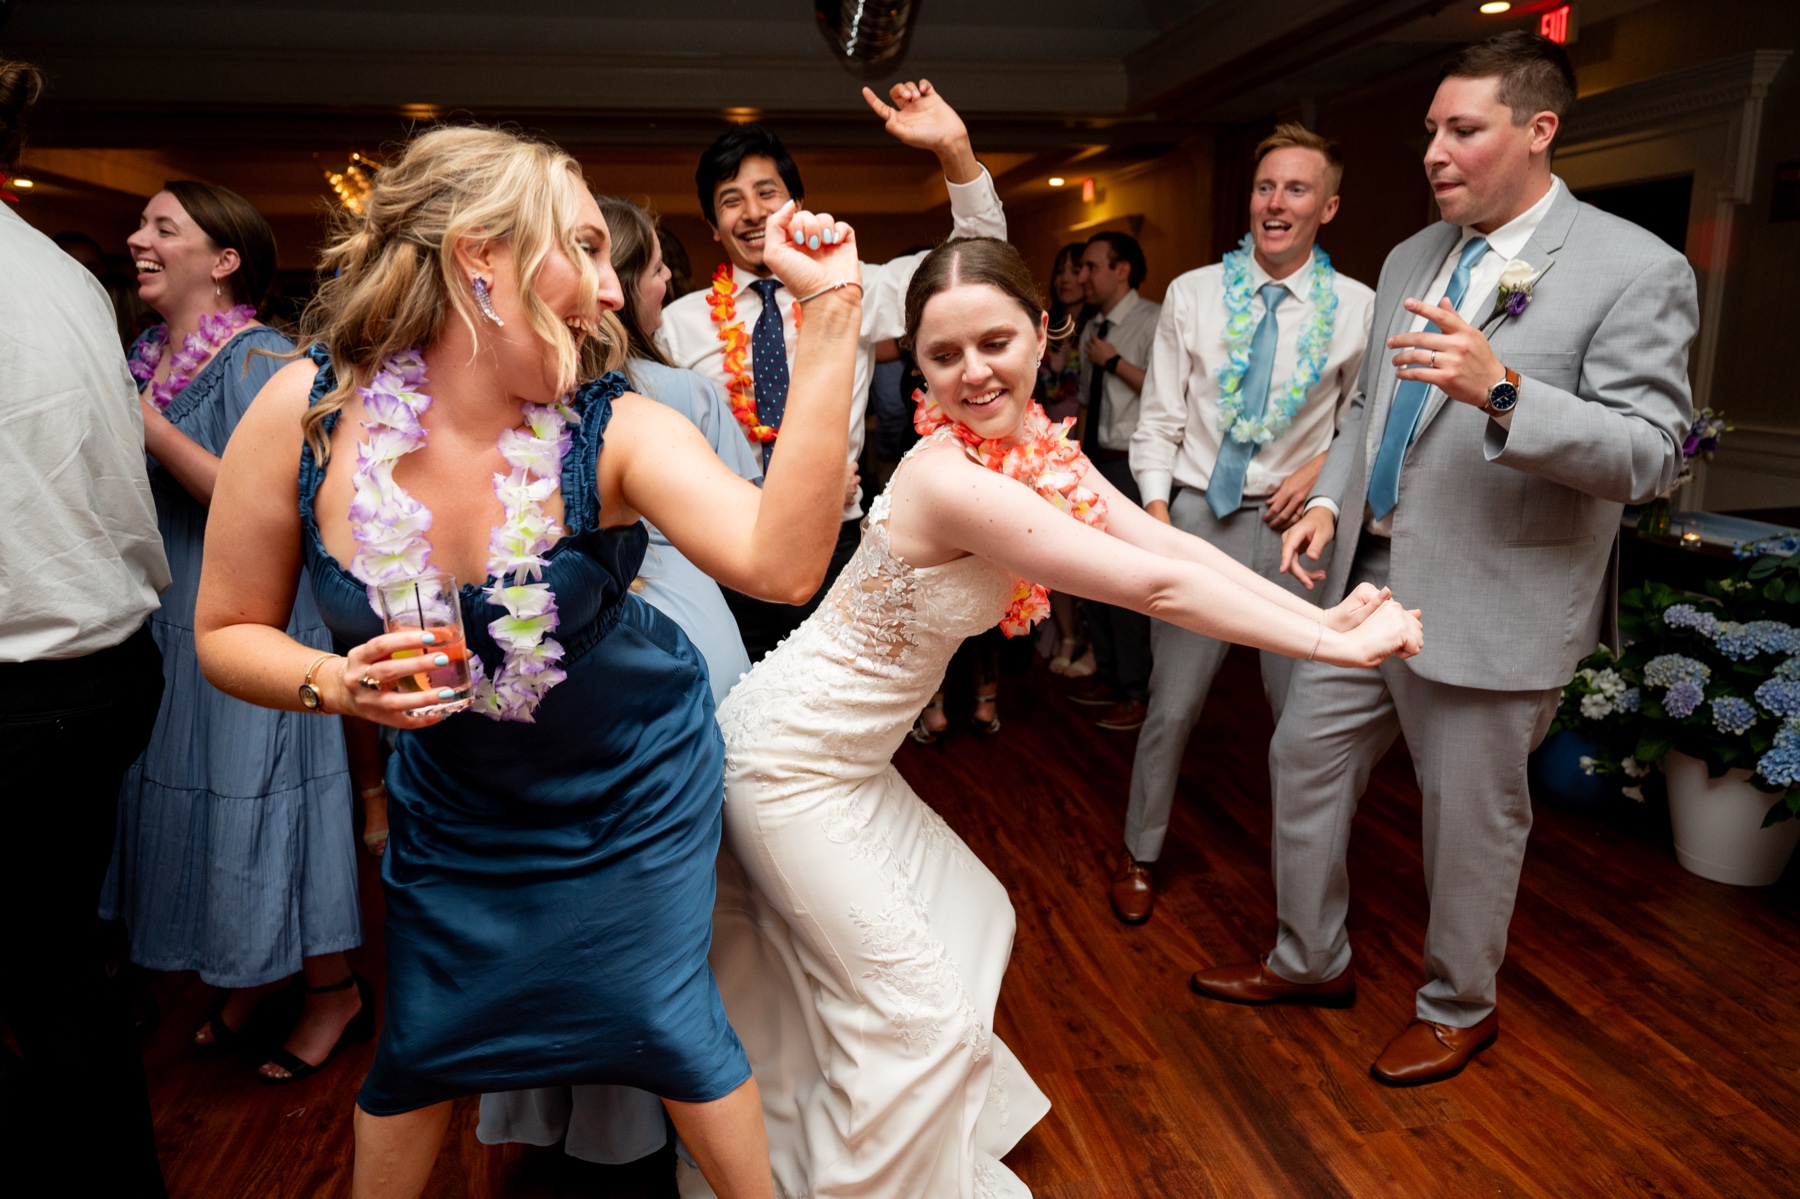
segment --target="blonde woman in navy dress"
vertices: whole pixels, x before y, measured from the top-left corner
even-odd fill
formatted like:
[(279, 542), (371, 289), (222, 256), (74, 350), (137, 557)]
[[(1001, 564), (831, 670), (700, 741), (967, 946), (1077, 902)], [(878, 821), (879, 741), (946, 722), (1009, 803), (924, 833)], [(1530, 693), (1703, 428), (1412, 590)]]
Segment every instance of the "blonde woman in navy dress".
[[(390, 841), (382, 861), (388, 965), (386, 1023), (356, 1111), (355, 1199), (420, 1194), (460, 1094), (598, 1082), (633, 1086), (660, 1096), (685, 1144), (718, 1194), (773, 1199), (759, 1093), (706, 962), (721, 822), (723, 750), (703, 660), (677, 625), (629, 591), (647, 548), (647, 519), (705, 573), (737, 589), (791, 604), (817, 588), (835, 540), (861, 302), (853, 234), (831, 218), (785, 208), (768, 221), (768, 261), (805, 307), (780, 442), (762, 491), (730, 472), (684, 416), (628, 390), (620, 374), (593, 379), (601, 310), (620, 306), (606, 227), (573, 159), (553, 147), (497, 130), (461, 127), (423, 133), (379, 174), (362, 216), (326, 251), (307, 358), (284, 369), (259, 396), (223, 459), (197, 622), (202, 664), (219, 687), (264, 706), (356, 715), (402, 729), (388, 772)], [(390, 655), (430, 649), (421, 632), (382, 633), (364, 578), (400, 559), (472, 580), (459, 596), (470, 647), (488, 680), (468, 712), (417, 716), (438, 694), (394, 690), (419, 664)], [(304, 563), (325, 619), (349, 655), (316, 655), (281, 632)], [(536, 560), (541, 581), (513, 563)]]

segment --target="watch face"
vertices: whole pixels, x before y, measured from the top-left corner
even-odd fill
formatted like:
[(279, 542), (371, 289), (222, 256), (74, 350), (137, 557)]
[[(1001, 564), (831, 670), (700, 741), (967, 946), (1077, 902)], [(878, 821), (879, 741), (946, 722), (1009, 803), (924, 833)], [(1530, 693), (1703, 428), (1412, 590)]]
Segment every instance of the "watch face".
[(312, 684), (302, 684), (299, 688), (299, 697), (304, 707), (309, 710), (317, 710), (321, 703), (321, 696), (318, 690)]
[(1516, 405), (1518, 397), (1517, 389), (1512, 383), (1503, 381), (1497, 384), (1490, 390), (1487, 406), (1490, 411), (1502, 413), (1512, 410)]

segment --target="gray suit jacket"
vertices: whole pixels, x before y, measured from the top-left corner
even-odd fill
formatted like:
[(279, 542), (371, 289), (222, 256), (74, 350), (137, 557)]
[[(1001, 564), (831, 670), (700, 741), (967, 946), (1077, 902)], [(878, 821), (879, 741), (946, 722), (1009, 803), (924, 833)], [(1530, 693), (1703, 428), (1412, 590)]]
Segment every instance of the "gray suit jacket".
[[(1426, 649), (1406, 664), (1427, 680), (1494, 690), (1532, 690), (1561, 686), (1602, 638), (1615, 638), (1617, 545), (1623, 504), (1648, 502), (1672, 484), (1693, 410), (1686, 366), (1698, 319), (1695, 277), (1686, 259), (1648, 232), (1561, 192), (1521, 256), (1539, 270), (1554, 260), (1524, 313), (1487, 330), (1496, 356), (1522, 377), (1518, 404), (1507, 430), (1476, 409), (1435, 394), (1404, 464), (1393, 522), (1390, 584), (1397, 600), (1424, 610)], [(1404, 332), (1411, 318), (1401, 301), (1422, 296), (1460, 235), (1458, 226), (1439, 222), (1399, 245), (1383, 264), (1361, 390), (1330, 449), (1313, 494), (1336, 501), (1340, 514), (1324, 600), (1341, 600), (1363, 528), (1370, 474), (1397, 382), (1385, 338)], [(1491, 291), (1477, 311), (1485, 317), (1497, 298)]]

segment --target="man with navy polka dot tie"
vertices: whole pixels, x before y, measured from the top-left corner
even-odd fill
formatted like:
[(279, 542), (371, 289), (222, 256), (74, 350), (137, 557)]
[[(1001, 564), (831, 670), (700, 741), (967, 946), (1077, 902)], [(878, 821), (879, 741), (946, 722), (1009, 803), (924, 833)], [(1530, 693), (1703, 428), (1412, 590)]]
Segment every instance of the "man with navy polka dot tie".
[[(735, 286), (735, 317), (749, 337), (749, 364), (760, 422), (778, 430), (796, 332), (793, 297), (772, 277), (763, 260), (763, 228), (769, 215), (791, 199), (805, 205), (805, 192), (798, 169), (773, 130), (757, 124), (736, 126), (721, 135), (702, 157), (696, 173), (697, 197), (725, 257)], [(761, 657), (814, 608), (857, 545), (863, 498), (854, 467), (863, 447), (865, 411), (877, 344), (903, 332), (905, 291), (924, 254), (920, 252), (882, 264), (863, 263), (864, 315), (856, 366), (842, 529), (826, 581), (808, 604), (796, 607), (766, 603), (726, 592), (753, 660)], [(893, 86), (886, 104), (865, 88), (864, 98), (892, 135), (904, 144), (935, 153), (944, 169), (952, 219), (951, 236), (1007, 237), (1006, 221), (992, 178), (975, 157), (964, 123), (928, 82)], [(710, 377), (723, 388), (729, 383), (720, 324), (713, 319), (705, 289), (680, 298), (665, 308), (661, 338), (672, 362)], [(762, 448), (766, 461), (779, 445), (779, 434)]]

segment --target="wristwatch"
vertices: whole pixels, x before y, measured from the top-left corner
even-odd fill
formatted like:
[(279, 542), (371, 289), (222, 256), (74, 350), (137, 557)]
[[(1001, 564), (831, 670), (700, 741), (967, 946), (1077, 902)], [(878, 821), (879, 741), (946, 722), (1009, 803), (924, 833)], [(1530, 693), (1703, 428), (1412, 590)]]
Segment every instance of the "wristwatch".
[(1489, 389), (1486, 402), (1481, 410), (1491, 416), (1497, 416), (1512, 412), (1518, 401), (1520, 377), (1513, 369), (1503, 367), (1505, 377)]
[(1105, 373), (1111, 374), (1115, 373), (1118, 366), (1122, 359), (1122, 355), (1116, 354), (1100, 366)]
[(311, 680), (318, 666), (337, 655), (333, 653), (327, 653), (315, 659), (307, 669), (298, 690), (299, 699), (303, 707), (309, 711), (320, 711), (322, 703), (322, 694)]

